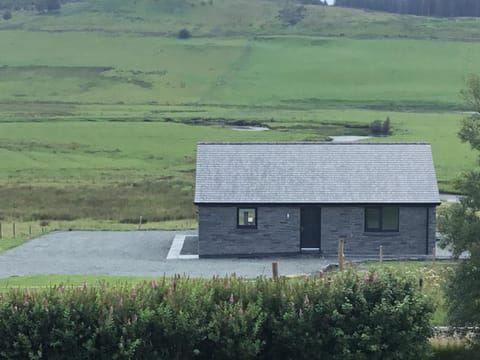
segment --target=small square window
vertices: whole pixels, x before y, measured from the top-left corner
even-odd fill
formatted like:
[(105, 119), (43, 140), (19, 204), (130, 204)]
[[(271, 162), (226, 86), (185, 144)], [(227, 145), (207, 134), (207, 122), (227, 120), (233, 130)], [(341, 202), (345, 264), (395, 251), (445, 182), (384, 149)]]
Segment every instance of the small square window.
[(257, 225), (257, 223), (256, 208), (238, 208), (237, 217), (237, 226), (240, 227), (246, 227), (255, 228)]

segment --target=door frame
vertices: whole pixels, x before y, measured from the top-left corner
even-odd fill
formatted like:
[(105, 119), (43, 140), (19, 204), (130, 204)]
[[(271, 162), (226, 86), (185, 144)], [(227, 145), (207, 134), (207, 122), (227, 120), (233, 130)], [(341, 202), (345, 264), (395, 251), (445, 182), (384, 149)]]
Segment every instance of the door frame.
[[(301, 206), (300, 209), (300, 245), (299, 243), (300, 252), (321, 252), (321, 232), (322, 208), (319, 206)], [(307, 211), (314, 211), (318, 219), (318, 233), (317, 235), (318, 247), (303, 247), (304, 233), (304, 213)]]

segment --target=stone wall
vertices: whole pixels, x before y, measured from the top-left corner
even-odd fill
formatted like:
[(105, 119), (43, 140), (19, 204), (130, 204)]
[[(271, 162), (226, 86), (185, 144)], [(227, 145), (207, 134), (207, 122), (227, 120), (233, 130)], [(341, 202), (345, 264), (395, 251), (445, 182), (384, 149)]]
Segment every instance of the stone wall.
[[(365, 232), (365, 222), (364, 206), (322, 206), (321, 215), (321, 252), (327, 256), (337, 256), (338, 239), (345, 239), (345, 256), (378, 256), (380, 244), (383, 246), (385, 256), (413, 256), (424, 255), (431, 254), (435, 243), (435, 207), (410, 206), (400, 207), (399, 212), (399, 232), (381, 232), (377, 233)], [(235, 255), (251, 255), (296, 253), (300, 252), (300, 207), (292, 206), (257, 206), (257, 229), (237, 228), (237, 206), (219, 206), (199, 205), (199, 253), (200, 257)], [(428, 219), (428, 241), (427, 238), (427, 211), (429, 212)]]
[(337, 255), (338, 239), (345, 239), (345, 255), (350, 256), (378, 255), (380, 245), (382, 245), (385, 256), (391, 255), (406, 256), (427, 254), (427, 210), (429, 214), (428, 254), (431, 254), (435, 241), (435, 209), (423, 207), (399, 207), (399, 232), (365, 232), (365, 215), (363, 206), (341, 206), (322, 207), (321, 242), (321, 250), (326, 255)]
[(257, 206), (257, 229), (245, 228), (237, 228), (237, 206), (213, 206), (199, 205), (199, 255), (204, 257), (209, 256), (268, 254), (298, 253), (300, 244), (300, 211), (299, 207), (278, 206), (266, 207)]

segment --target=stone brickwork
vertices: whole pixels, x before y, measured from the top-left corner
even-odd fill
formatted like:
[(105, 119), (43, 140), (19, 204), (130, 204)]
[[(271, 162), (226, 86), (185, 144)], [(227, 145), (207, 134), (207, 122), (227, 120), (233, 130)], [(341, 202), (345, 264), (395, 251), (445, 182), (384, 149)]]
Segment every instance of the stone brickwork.
[(382, 245), (385, 256), (393, 255), (398, 256), (427, 255), (427, 208), (429, 212), (428, 254), (431, 254), (435, 241), (435, 209), (424, 207), (399, 207), (399, 231), (393, 233), (385, 232), (373, 233), (364, 231), (365, 214), (363, 206), (351, 206), (347, 207), (334, 206), (330, 207), (322, 207), (321, 242), (321, 250), (326, 255), (337, 255), (338, 239), (345, 239), (345, 256), (361, 256), (378, 255), (380, 245)]
[(228, 207), (200, 205), (199, 210), (199, 257), (214, 256), (235, 255), (275, 254), (290, 253), (298, 253), (300, 245), (300, 209), (296, 207), (281, 206), (263, 207), (257, 206), (257, 229), (237, 229), (237, 207), (229, 206)]
[[(435, 207), (409, 206), (399, 207), (399, 232), (392, 233), (384, 232), (375, 233), (365, 232), (364, 227), (365, 215), (363, 206), (322, 206), (321, 215), (321, 252), (327, 256), (337, 256), (338, 239), (345, 239), (345, 256), (378, 256), (380, 244), (383, 246), (385, 256), (413, 256), (422, 255), (431, 254), (435, 243)], [(237, 228), (237, 206), (219, 206), (199, 205), (199, 257), (217, 256), (275, 254), (298, 253), (300, 249), (300, 207), (292, 206), (257, 206), (257, 229), (243, 229)], [(427, 210), (428, 214), (428, 241), (427, 238)]]

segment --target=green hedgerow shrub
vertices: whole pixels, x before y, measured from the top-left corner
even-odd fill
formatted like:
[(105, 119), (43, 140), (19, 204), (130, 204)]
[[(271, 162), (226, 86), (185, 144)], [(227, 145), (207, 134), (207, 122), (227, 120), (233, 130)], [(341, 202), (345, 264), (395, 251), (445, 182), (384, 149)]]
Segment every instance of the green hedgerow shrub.
[(8, 10), (4, 12), (2, 16), (3, 19), (6, 20), (10, 20), (12, 17), (12, 13)]
[(370, 131), (371, 135), (376, 136), (386, 136), (391, 135), (391, 122), (389, 117), (387, 117), (383, 122), (380, 120), (374, 120), (374, 121), (370, 123)]
[(188, 29), (182, 28), (178, 33), (177, 37), (180, 39), (189, 39), (191, 37), (191, 33)]
[(432, 308), (428, 301), (419, 291), (414, 280), (400, 278), (390, 273), (364, 273), (343, 272), (322, 277), (290, 280), (286, 279), (272, 280), (260, 277), (254, 281), (233, 278), (194, 279), (184, 278), (164, 279), (132, 286), (67, 288), (62, 285), (35, 291), (11, 289), (0, 295), (0, 359), (57, 359), (61, 358), (96, 359), (370, 359), (420, 359), (427, 347), (426, 342), (431, 333), (429, 321)]

